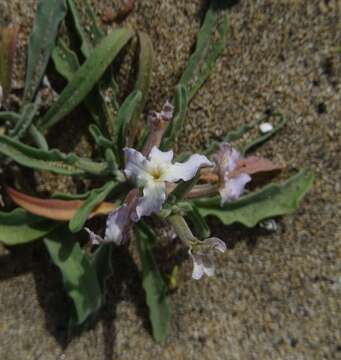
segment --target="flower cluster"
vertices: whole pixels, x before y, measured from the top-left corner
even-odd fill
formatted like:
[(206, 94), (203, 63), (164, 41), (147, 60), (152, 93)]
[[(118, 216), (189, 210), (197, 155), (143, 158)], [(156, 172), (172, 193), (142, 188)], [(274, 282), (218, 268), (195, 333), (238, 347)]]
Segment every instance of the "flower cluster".
[[(129, 147), (124, 149), (125, 159), (124, 175), (133, 183), (135, 189), (130, 192), (121, 206), (110, 213), (107, 219), (104, 238), (94, 233), (89, 228), (84, 229), (89, 233), (93, 245), (102, 242), (113, 242), (117, 245), (124, 243), (128, 238), (131, 227), (143, 217), (159, 213), (167, 200), (167, 188), (174, 187), (180, 182), (186, 182), (194, 178), (202, 168), (206, 168), (213, 173), (218, 173), (220, 184), (221, 205), (228, 201), (237, 199), (242, 193), (246, 185), (251, 179), (249, 175), (244, 173), (235, 174), (237, 162), (241, 157), (237, 150), (228, 145), (223, 143), (211, 162), (205, 155), (195, 154), (191, 155), (186, 162), (173, 162), (173, 151), (162, 151), (157, 147), (163, 134), (162, 127), (164, 123), (171, 120), (173, 112), (172, 106), (167, 102), (160, 113), (154, 112), (149, 115), (149, 119), (152, 129), (149, 140), (141, 152)], [(217, 238), (209, 238), (203, 241), (196, 240), (190, 231), (188, 238), (182, 235), (182, 240), (188, 248), (189, 254), (193, 261), (193, 270), (192, 277), (199, 280), (203, 275), (212, 276), (214, 272), (214, 252), (225, 252), (226, 246), (224, 242)], [(180, 238), (183, 232), (181, 228), (178, 234)]]

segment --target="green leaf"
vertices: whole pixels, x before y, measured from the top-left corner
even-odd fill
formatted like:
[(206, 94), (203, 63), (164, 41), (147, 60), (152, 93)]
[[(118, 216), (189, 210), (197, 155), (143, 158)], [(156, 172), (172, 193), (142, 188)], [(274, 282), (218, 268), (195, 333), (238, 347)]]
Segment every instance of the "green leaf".
[(115, 145), (116, 156), (119, 160), (121, 166), (125, 165), (124, 164), (124, 160), (123, 149), (126, 145), (127, 135), (128, 130), (133, 126), (132, 122), (136, 114), (139, 110), (142, 99), (142, 95), (141, 91), (135, 90), (127, 97), (121, 106), (118, 112), (113, 134), (112, 135), (112, 141)]
[(130, 135), (129, 133), (131, 143), (133, 142), (137, 133), (139, 129), (139, 124), (138, 124), (141, 113), (142, 113), (146, 103), (151, 82), (152, 71), (153, 57), (153, 46), (150, 37), (146, 34), (140, 31), (138, 34), (139, 45), (138, 64), (138, 70), (136, 82), (135, 86), (135, 90), (139, 90), (141, 94), (141, 98), (137, 105), (132, 120), (131, 118)]
[(38, 7), (29, 43), (27, 71), (25, 83), (24, 98), (26, 102), (30, 102), (34, 96), (45, 72), (52, 50), (54, 46), (55, 39), (57, 35), (59, 24), (66, 14), (66, 10), (65, 0), (54, 0), (54, 1), (38, 0)]
[(220, 10), (218, 4), (220, 0), (212, 0), (205, 16), (205, 18), (197, 37), (196, 47), (180, 80), (179, 83), (185, 86), (188, 91), (188, 98), (190, 101), (206, 80), (213, 69), (216, 61), (218, 57), (224, 48), (226, 42), (226, 38), (228, 27), (227, 15)]
[(100, 41), (105, 35), (104, 34), (97, 25), (96, 16), (92, 10), (88, 0), (67, 0), (68, 6), (70, 10), (75, 24), (76, 30), (81, 40), (81, 50), (84, 56), (87, 57), (90, 55), (93, 49)]
[(147, 226), (140, 222), (136, 227), (136, 232), (138, 251), (141, 261), (143, 277), (143, 285), (146, 295), (146, 300), (149, 310), (150, 322), (151, 320), (153, 335), (154, 339), (158, 342), (164, 341), (168, 332), (170, 317), (170, 311), (166, 295), (167, 287), (157, 267), (152, 251), (152, 247), (155, 242), (155, 236)]
[(0, 241), (6, 245), (15, 245), (22, 244), (39, 239), (55, 229), (58, 223), (33, 215), (20, 208), (17, 208), (10, 212), (0, 212)]
[(46, 237), (44, 241), (50, 256), (55, 265), (58, 267), (62, 275), (64, 288), (73, 303), (73, 311), (70, 320), (70, 326), (76, 326), (81, 325), (88, 319), (96, 314), (103, 304), (103, 300), (101, 288), (98, 280), (96, 271), (88, 258), (81, 249), (79, 244), (66, 227), (61, 227)]
[(58, 99), (50, 108), (40, 121), (42, 129), (47, 129), (58, 122), (79, 104), (90, 92), (97, 82), (101, 77), (106, 69), (133, 35), (133, 31), (126, 29), (116, 29), (104, 38), (101, 42), (93, 51), (84, 63), (75, 73), (71, 80), (60, 95)]
[(203, 216), (200, 213), (198, 209), (194, 203), (190, 204), (188, 203), (186, 204), (190, 205), (188, 209), (186, 209), (185, 217), (189, 220), (194, 230), (195, 235), (200, 239), (205, 239), (209, 237), (211, 232), (207, 223)]
[(97, 189), (92, 190), (87, 198), (82, 205), (76, 212), (74, 216), (69, 223), (69, 227), (70, 231), (74, 233), (79, 231), (83, 228), (86, 221), (89, 215), (96, 206), (103, 202), (112, 190), (116, 184), (114, 181), (110, 181), (102, 187)]
[(199, 213), (203, 216), (215, 216), (221, 220), (226, 226), (235, 223), (240, 223), (248, 227), (253, 227), (262, 220), (276, 216), (289, 214), (295, 211), (298, 207), (300, 202), (304, 195), (312, 186), (314, 178), (312, 172), (306, 171), (301, 171), (290, 178), (282, 184), (270, 184), (258, 191), (245, 196), (236, 201), (226, 204), (220, 208), (220, 198), (215, 197), (208, 199), (197, 200), (193, 202), (197, 206)]
[(16, 141), (4, 135), (0, 136), (0, 154), (5, 155), (23, 166), (24, 166), (39, 170), (45, 170), (65, 175), (84, 175), (88, 174), (95, 175), (101, 175), (106, 173), (107, 169), (107, 165), (104, 163), (96, 163), (89, 159), (79, 157), (72, 153), (68, 154), (65, 154), (56, 149), (48, 150), (38, 149)]
[(257, 137), (257, 138), (252, 140), (247, 144), (246, 144), (242, 150), (242, 154), (244, 154), (244, 155), (257, 147), (272, 137), (280, 130), (283, 128), (287, 121), (287, 119), (280, 113), (275, 113), (270, 116), (274, 117), (279, 119), (278, 120), (271, 131), (267, 133)]
[(174, 115), (172, 121), (170, 122), (164, 135), (160, 146), (161, 150), (165, 150), (169, 148), (172, 144), (178, 134), (181, 133), (188, 105), (188, 100), (186, 88), (182, 85), (177, 85), (175, 90), (174, 107)]
[(114, 148), (114, 145), (112, 141), (105, 137), (100, 129), (97, 125), (93, 124), (92, 123), (89, 127), (89, 131), (96, 144), (97, 145), (105, 149), (107, 148), (112, 149)]
[(104, 298), (106, 290), (106, 282), (108, 278), (112, 275), (113, 271), (112, 264), (111, 259), (112, 261), (112, 244), (106, 243), (102, 243), (104, 244), (99, 245), (95, 252), (94, 252), (90, 258), (91, 264), (97, 274), (97, 278), (101, 288), (102, 292)]
[(36, 105), (32, 103), (27, 103), (29, 104), (24, 105), (21, 112), (20, 117), (15, 126), (10, 132), (9, 130), (9, 136), (15, 139), (19, 139), (24, 136), (26, 132), (30, 127), (32, 124), (35, 115), (37, 111), (37, 107)]
[[(260, 124), (264, 122), (269, 121), (269, 116), (265, 115), (252, 122), (248, 124), (244, 124), (237, 129), (229, 132), (227, 134), (222, 140), (218, 142), (216, 141), (212, 142), (208, 148), (204, 153), (206, 155), (210, 155), (215, 152), (219, 150), (220, 144), (223, 142), (232, 143), (242, 138), (246, 134), (252, 130), (257, 129)], [(259, 145), (260, 145), (277, 133), (285, 124), (287, 120), (281, 113), (277, 112), (270, 115), (277, 120), (272, 131), (263, 135), (252, 140), (241, 149), (241, 152), (244, 154)]]
[(57, 43), (52, 52), (51, 58), (52, 58), (55, 67), (58, 73), (62, 76), (69, 82), (71, 81), (73, 77), (75, 72), (79, 69), (80, 65), (77, 56), (62, 40), (58, 39)]

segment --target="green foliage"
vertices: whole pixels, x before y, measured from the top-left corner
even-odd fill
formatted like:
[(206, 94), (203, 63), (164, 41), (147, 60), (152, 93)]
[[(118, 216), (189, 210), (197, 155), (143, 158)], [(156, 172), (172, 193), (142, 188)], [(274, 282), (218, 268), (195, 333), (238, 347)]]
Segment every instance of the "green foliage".
[(96, 17), (90, 5), (88, 0), (67, 0), (68, 6), (71, 12), (75, 26), (77, 32), (80, 38), (81, 42), (81, 50), (84, 56), (87, 57), (90, 55), (93, 49), (100, 41), (105, 35), (103, 33), (100, 29), (97, 24)]
[(74, 216), (69, 223), (69, 227), (70, 231), (74, 233), (80, 231), (83, 227), (89, 215), (95, 207), (104, 201), (110, 193), (116, 184), (114, 181), (110, 181), (102, 187), (97, 189), (92, 190), (87, 198), (82, 205), (76, 212)]
[(136, 108), (134, 112), (133, 116), (131, 120), (130, 137), (133, 141), (137, 132), (138, 128), (138, 123), (141, 113), (142, 113), (146, 103), (149, 89), (150, 88), (152, 71), (153, 57), (153, 46), (150, 37), (146, 34), (140, 31), (138, 34), (139, 45), (138, 62), (138, 69), (136, 82), (135, 86), (135, 90), (137, 90), (141, 93), (141, 97), (140, 101), (136, 104)]
[(135, 90), (127, 97), (121, 106), (118, 112), (112, 137), (112, 141), (115, 147), (116, 156), (118, 160), (120, 165), (123, 166), (124, 162), (123, 148), (127, 145), (127, 141), (128, 131), (133, 125), (132, 123), (134, 118), (139, 111), (141, 102), (143, 97), (141, 91)]
[(0, 212), (0, 242), (9, 246), (22, 244), (36, 240), (46, 235), (57, 227), (57, 223), (31, 214), (20, 208), (18, 208), (10, 212)]
[(223, 207), (220, 207), (220, 198), (217, 197), (208, 199), (200, 199), (193, 202), (197, 206), (199, 213), (203, 216), (214, 216), (220, 219), (226, 226), (235, 223), (240, 223), (248, 227), (253, 227), (262, 220), (276, 216), (289, 214), (295, 211), (298, 207), (300, 202), (304, 195), (312, 186), (314, 177), (312, 173), (308, 171), (302, 171), (290, 178), (281, 185), (275, 184), (270, 184), (258, 191), (245, 196), (236, 201), (230, 203), (226, 203)]
[(106, 291), (106, 283), (108, 279), (112, 274), (113, 270), (111, 261), (112, 259), (112, 244), (106, 243), (102, 243), (104, 244), (99, 245), (95, 252), (91, 255), (90, 260), (92, 267), (96, 270), (97, 277), (102, 293), (102, 301), (104, 304), (104, 298)]
[(88, 257), (81, 248), (79, 244), (66, 227), (60, 227), (52, 233), (45, 237), (44, 242), (51, 258), (54, 263), (59, 269), (62, 275), (64, 288), (73, 303), (73, 311), (70, 318), (70, 326), (78, 326), (83, 324), (89, 319), (95, 315), (104, 303), (104, 295), (101, 289), (101, 285), (98, 279), (96, 270)]
[(188, 105), (188, 98), (187, 94), (186, 87), (182, 85), (177, 85), (175, 90), (174, 107), (174, 115), (172, 120), (168, 126), (164, 136), (162, 140), (160, 148), (163, 150), (168, 149), (174, 141), (177, 135), (181, 133)]
[(56, 0), (52, 1), (38, 0), (38, 7), (29, 43), (27, 71), (25, 85), (24, 98), (26, 102), (30, 102), (34, 96), (45, 72), (54, 44), (60, 22), (64, 17), (66, 13), (66, 9), (65, 0)]
[[(230, 131), (221, 141), (213, 141), (209, 146), (205, 152), (205, 155), (210, 155), (219, 150), (220, 145), (222, 142), (231, 143), (241, 139), (245, 135), (252, 130), (257, 129), (260, 124), (264, 122), (269, 120), (269, 116), (266, 115), (265, 115), (250, 123), (242, 125), (238, 129)], [(287, 121), (287, 120), (282, 113), (276, 112), (271, 115), (270, 117), (276, 121), (275, 125), (273, 126), (273, 130), (267, 133), (257, 137), (249, 141), (246, 145), (241, 148), (241, 153), (244, 154), (253, 150), (258, 146), (268, 140), (284, 127)]]
[(58, 122), (79, 104), (88, 94), (101, 77), (106, 69), (118, 54), (123, 47), (125, 46), (132, 36), (133, 32), (127, 29), (117, 29), (105, 37), (97, 47), (93, 51), (84, 63), (75, 73), (71, 80), (60, 95), (58, 99), (50, 108), (43, 117), (40, 122), (42, 129), (47, 129)]
[(66, 175), (104, 175), (107, 171), (107, 165), (104, 163), (95, 162), (89, 159), (79, 157), (71, 153), (65, 154), (56, 149), (48, 150), (38, 149), (16, 141), (4, 135), (0, 136), (0, 154), (5, 155), (23, 166), (32, 168), (38, 170), (45, 170)]
[(167, 288), (157, 267), (152, 251), (153, 244), (156, 242), (155, 236), (149, 228), (140, 222), (136, 227), (136, 234), (138, 250), (141, 261), (143, 280), (143, 285), (146, 295), (146, 302), (148, 306), (150, 319), (152, 325), (153, 337), (158, 342), (162, 342), (166, 337), (168, 332), (170, 317), (170, 311), (166, 296), (166, 292)]
[(228, 29), (227, 15), (222, 12), (217, 5), (220, 1), (216, 0), (211, 0), (210, 4), (203, 23), (197, 37), (196, 47), (194, 52), (189, 59), (188, 64), (181, 78), (179, 83), (185, 86), (188, 92), (188, 99), (190, 100), (196, 93), (204, 83), (213, 69), (216, 61), (218, 57), (224, 48)]
[(29, 129), (32, 124), (35, 115), (37, 111), (37, 107), (33, 103), (29, 103), (25, 105), (24, 105), (21, 112), (20, 117), (16, 123), (15, 127), (11, 130), (9, 132), (9, 136), (13, 138), (14, 139), (19, 139), (24, 136), (26, 131)]
[(73, 77), (75, 72), (79, 69), (80, 65), (76, 54), (60, 39), (58, 39), (57, 43), (52, 52), (51, 58), (58, 73), (62, 76), (69, 82), (71, 81)]
[(190, 204), (191, 203), (186, 203), (186, 210), (185, 215), (188, 220), (189, 220), (194, 230), (195, 235), (200, 239), (205, 239), (209, 237), (210, 237), (211, 232), (209, 227), (205, 219), (201, 214), (197, 207), (194, 203)]

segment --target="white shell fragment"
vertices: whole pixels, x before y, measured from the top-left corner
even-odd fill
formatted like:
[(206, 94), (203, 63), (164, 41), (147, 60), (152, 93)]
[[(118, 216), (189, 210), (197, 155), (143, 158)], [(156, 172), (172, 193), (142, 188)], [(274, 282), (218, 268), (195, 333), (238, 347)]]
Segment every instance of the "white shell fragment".
[(266, 122), (259, 124), (259, 128), (261, 132), (262, 133), (264, 134), (269, 132), (273, 130), (273, 127), (271, 123)]

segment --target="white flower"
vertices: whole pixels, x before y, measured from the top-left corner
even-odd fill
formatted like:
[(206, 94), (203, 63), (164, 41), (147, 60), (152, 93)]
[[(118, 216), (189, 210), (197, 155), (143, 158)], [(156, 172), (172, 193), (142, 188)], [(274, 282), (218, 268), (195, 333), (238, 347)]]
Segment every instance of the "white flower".
[(149, 154), (148, 159), (134, 149), (130, 148), (125, 148), (126, 160), (125, 174), (135, 182), (138, 187), (143, 187), (143, 197), (139, 198), (134, 215), (132, 219), (136, 222), (143, 216), (149, 215), (153, 213), (158, 213), (166, 199), (166, 182), (176, 182), (180, 180), (187, 181), (193, 178), (201, 166), (212, 166), (212, 164), (205, 156), (196, 154), (192, 155), (185, 163), (176, 163), (172, 164), (173, 155), (173, 151), (162, 152), (158, 148), (154, 146)]
[(215, 271), (214, 258), (214, 252), (217, 251), (222, 252), (222, 253), (226, 251), (226, 246), (224, 242), (218, 238), (213, 237), (197, 243), (189, 250), (189, 254), (193, 261), (193, 266), (192, 279), (198, 280), (205, 274), (210, 277), (214, 275)]
[(221, 144), (219, 152), (215, 155), (214, 159), (218, 167), (219, 171), (219, 175), (224, 184), (219, 190), (221, 197), (221, 207), (226, 202), (238, 199), (243, 192), (246, 184), (251, 181), (251, 177), (247, 173), (242, 173), (236, 176), (230, 176), (230, 175), (236, 167), (238, 161), (241, 157), (240, 153), (236, 149), (232, 148), (228, 143)]
[(129, 218), (129, 212), (128, 208), (125, 204), (120, 207), (112, 211), (107, 217), (105, 234), (104, 238), (96, 234), (89, 229), (88, 228), (84, 228), (89, 234), (92, 245), (97, 245), (103, 243), (113, 242), (117, 245), (121, 245), (126, 239), (128, 235), (127, 232), (130, 219)]

